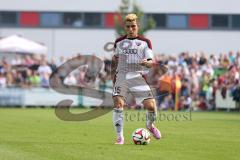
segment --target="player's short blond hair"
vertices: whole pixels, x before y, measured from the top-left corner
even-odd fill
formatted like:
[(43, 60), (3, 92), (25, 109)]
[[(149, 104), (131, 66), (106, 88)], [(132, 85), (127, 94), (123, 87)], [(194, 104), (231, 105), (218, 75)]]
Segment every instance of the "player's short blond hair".
[(138, 21), (138, 18), (136, 14), (131, 13), (131, 14), (126, 15), (125, 18), (125, 22), (129, 21), (130, 22), (134, 21)]

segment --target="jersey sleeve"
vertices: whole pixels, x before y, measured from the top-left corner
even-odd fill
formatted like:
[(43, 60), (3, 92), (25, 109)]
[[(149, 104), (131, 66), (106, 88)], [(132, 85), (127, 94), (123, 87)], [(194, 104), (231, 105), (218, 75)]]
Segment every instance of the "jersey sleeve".
[(150, 49), (148, 45), (146, 45), (146, 47), (144, 49), (144, 58), (148, 60), (152, 59), (151, 60), (153, 59), (153, 52), (151, 47)]
[(117, 45), (117, 41), (115, 41), (114, 46), (114, 54), (112, 54), (116, 57), (119, 57), (119, 50)]

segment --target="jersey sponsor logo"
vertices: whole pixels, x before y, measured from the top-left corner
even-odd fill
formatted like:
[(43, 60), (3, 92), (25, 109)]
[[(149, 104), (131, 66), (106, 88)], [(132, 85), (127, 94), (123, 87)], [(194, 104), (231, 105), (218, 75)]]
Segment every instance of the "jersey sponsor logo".
[(136, 42), (136, 45), (139, 46), (141, 45), (141, 42)]
[(123, 54), (137, 54), (138, 50), (136, 49), (123, 49), (122, 52), (123, 50)]

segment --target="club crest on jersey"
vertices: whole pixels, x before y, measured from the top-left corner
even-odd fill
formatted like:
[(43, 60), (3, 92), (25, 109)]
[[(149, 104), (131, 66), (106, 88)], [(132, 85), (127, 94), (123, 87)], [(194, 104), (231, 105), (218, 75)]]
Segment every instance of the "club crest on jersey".
[(136, 42), (136, 45), (139, 46), (141, 45), (141, 42)]
[(120, 43), (119, 47), (122, 49), (127, 49), (131, 47), (132, 46), (132, 42), (130, 41), (124, 41)]

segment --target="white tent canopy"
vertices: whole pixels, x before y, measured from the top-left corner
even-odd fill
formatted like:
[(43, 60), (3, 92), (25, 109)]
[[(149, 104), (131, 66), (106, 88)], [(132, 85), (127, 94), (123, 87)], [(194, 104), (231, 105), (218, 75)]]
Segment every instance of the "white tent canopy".
[(0, 52), (5, 53), (13, 53), (30, 54), (47, 54), (47, 47), (31, 40), (26, 39), (20, 36), (14, 35), (0, 39)]

